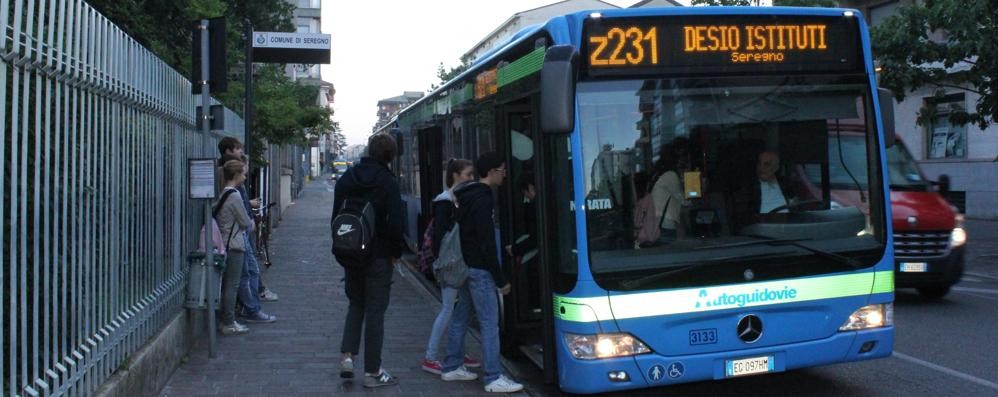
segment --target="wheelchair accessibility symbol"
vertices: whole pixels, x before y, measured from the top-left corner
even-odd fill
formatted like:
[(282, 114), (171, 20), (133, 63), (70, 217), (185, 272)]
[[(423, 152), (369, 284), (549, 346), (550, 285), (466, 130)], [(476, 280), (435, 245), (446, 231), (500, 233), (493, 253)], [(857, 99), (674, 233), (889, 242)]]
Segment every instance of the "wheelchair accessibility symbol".
[(685, 370), (684, 365), (680, 362), (674, 362), (669, 365), (668, 372), (668, 376), (673, 379), (681, 378), (684, 374)]

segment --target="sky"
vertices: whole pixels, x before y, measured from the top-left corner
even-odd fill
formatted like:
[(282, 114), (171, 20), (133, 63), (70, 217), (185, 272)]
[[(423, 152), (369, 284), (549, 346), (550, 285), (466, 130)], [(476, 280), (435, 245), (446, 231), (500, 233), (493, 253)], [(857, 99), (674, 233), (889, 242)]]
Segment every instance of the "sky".
[[(324, 0), (322, 4), (322, 32), (331, 35), (331, 64), (321, 66), (322, 78), (335, 85), (334, 120), (338, 122), (349, 145), (365, 143), (377, 118), (377, 100), (401, 95), (405, 91), (425, 91), (439, 80), (436, 76), (438, 66), (442, 61), (446, 67), (458, 66), (460, 56), (515, 13), (553, 3), (558, 0), (428, 0), (414, 1), (392, 0)], [(623, 7), (635, 4), (638, 0), (606, 0), (606, 2)]]

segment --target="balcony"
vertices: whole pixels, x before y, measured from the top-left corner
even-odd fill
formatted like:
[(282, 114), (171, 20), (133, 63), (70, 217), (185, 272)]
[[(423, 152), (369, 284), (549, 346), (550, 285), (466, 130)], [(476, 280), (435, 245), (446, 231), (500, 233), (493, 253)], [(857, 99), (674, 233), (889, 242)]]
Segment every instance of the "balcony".
[(321, 9), (321, 0), (297, 0), (296, 2), (297, 8), (302, 9)]

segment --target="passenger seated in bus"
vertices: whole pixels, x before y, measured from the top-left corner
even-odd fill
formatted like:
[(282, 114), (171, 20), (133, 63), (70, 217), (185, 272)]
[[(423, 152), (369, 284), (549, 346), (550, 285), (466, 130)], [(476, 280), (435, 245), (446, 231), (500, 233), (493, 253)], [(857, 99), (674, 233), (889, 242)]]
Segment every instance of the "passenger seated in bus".
[(791, 184), (778, 175), (780, 168), (780, 159), (778, 153), (771, 151), (763, 151), (758, 155), (756, 165), (756, 177), (742, 184), (734, 194), (734, 201), (736, 224), (735, 230), (750, 224), (758, 222), (761, 214), (767, 214), (775, 210), (781, 213), (789, 212), (787, 206), (795, 202), (792, 194)]
[(675, 154), (675, 146), (668, 144), (662, 148), (659, 161), (656, 165), (656, 176), (651, 193), (655, 206), (655, 216), (661, 231), (658, 241), (660, 243), (668, 243), (677, 239), (680, 216), (680, 211), (684, 198), (684, 194), (677, 167), (678, 163)]

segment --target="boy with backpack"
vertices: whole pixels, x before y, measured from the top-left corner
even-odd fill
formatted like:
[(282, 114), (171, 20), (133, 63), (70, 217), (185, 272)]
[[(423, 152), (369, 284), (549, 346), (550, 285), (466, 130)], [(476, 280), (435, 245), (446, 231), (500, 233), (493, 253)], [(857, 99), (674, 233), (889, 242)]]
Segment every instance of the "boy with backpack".
[(381, 368), (381, 357), (384, 334), (384, 318), (389, 302), (393, 266), (400, 258), (402, 246), (402, 204), (399, 186), (388, 165), (397, 155), (396, 141), (389, 134), (378, 134), (371, 137), (368, 147), (368, 156), (346, 171), (335, 185), (334, 202), (334, 215), (332, 220), (333, 252), (345, 271), (345, 291), (349, 301), (341, 347), (342, 358), (340, 374), (342, 378), (354, 378), (353, 358), (359, 351), (362, 327), (364, 331), (365, 350), (363, 386), (368, 388), (397, 385), (397, 379)]
[(501, 367), (498, 324), (498, 299), (497, 292), (506, 295), (512, 290), (501, 268), (499, 243), (495, 217), (496, 202), (494, 190), (501, 186), (506, 176), (505, 161), (494, 151), (480, 156), (475, 165), (476, 171), (481, 178), (477, 181), (470, 181), (456, 186), (453, 191), (457, 199), (457, 218), (456, 227), (459, 227), (461, 252), (467, 267), (467, 280), (459, 289), (457, 306), (454, 312), (448, 338), (446, 359), (443, 364), (441, 379), (445, 381), (468, 381), (477, 379), (477, 374), (468, 371), (464, 364), (464, 338), (470, 319), (471, 304), (479, 320), (483, 357), (485, 392), (510, 393), (522, 390), (523, 386), (504, 375)]
[[(474, 164), (468, 159), (450, 159), (447, 164), (446, 171), (446, 189), (433, 200), (432, 213), (432, 221), (428, 226), (424, 235), (423, 247), (419, 256), (421, 267), (430, 268), (440, 254), (442, 239), (452, 229), (454, 221), (455, 200), (452, 189), (456, 186), (473, 179)], [(458, 289), (439, 280), (441, 289), (441, 309), (434, 321), (424, 358), (420, 364), (422, 370), (437, 375), (441, 375), (442, 367), (437, 355), (440, 340), (449, 325), (458, 293)], [(464, 361), (465, 368), (477, 368), (481, 366), (480, 362), (466, 355)]]

